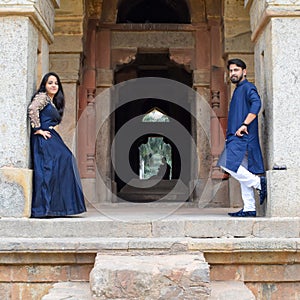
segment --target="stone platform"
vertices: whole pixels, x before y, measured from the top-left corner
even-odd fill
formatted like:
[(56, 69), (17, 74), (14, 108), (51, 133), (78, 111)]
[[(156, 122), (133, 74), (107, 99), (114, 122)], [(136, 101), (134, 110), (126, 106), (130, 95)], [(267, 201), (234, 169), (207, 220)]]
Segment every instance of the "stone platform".
[(202, 252), (209, 267), (211, 283), (232, 282), (245, 284), (258, 299), (284, 299), (284, 295), (291, 294), (294, 300), (300, 296), (300, 218), (267, 218), (263, 217), (249, 218), (232, 218), (227, 215), (228, 209), (201, 209), (184, 204), (177, 208), (172, 205), (124, 205), (117, 204), (90, 209), (87, 213), (75, 217), (46, 219), (0, 218), (0, 299), (11, 299), (15, 292), (22, 296), (13, 299), (31, 300), (40, 299), (58, 282), (81, 283), (88, 284), (91, 270), (95, 267), (96, 254), (118, 255), (125, 253), (147, 253), (154, 256), (161, 252), (168, 254), (187, 255)]
[(299, 238), (300, 226), (300, 217), (266, 218), (268, 217), (244, 218), (234, 218), (227, 215), (228, 211), (235, 211), (239, 209), (215, 208), (200, 209), (195, 207), (190, 207), (184, 204), (180, 206), (168, 205), (130, 204), (125, 205), (118, 204), (114, 205), (103, 206), (97, 209), (89, 209), (88, 212), (78, 216), (62, 218), (28, 219), (29, 218), (0, 218), (0, 236), (3, 238), (28, 238), (32, 239), (51, 238), (57, 239), (70, 238), (79, 238), (83, 239), (92, 238), (185, 238), (206, 238), (280, 238), (282, 239)]

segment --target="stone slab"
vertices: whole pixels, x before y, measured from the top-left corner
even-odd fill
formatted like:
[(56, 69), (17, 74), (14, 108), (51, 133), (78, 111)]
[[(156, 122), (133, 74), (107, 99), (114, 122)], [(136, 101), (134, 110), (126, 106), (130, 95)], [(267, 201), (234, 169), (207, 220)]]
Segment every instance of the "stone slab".
[(31, 213), (32, 186), (32, 170), (28, 169), (14, 168), (2, 167), (4, 168), (0, 168), (0, 217), (30, 217)]
[(204, 258), (203, 253), (191, 254), (181, 254), (141, 255), (132, 253), (105, 255), (98, 253), (96, 258), (95, 265), (90, 274), (90, 283), (93, 296), (96, 299), (132, 299), (141, 300), (164, 299), (191, 299), (209, 299), (210, 291), (209, 267)]
[(227, 215), (228, 210), (213, 209), (179, 208), (172, 210), (173, 206), (167, 207), (159, 206), (147, 209), (139, 206), (129, 206), (122, 209), (116, 208), (109, 208), (96, 211), (90, 211), (81, 215), (77, 216), (62, 218), (30, 219), (21, 218), (17, 219), (9, 217), (0, 219), (0, 236), (3, 238), (7, 237), (32, 238), (79, 238), (83, 237), (88, 238), (158, 238), (162, 237), (187, 238), (283, 238), (299, 238), (300, 234), (300, 217), (270, 218), (265, 218), (261, 217), (253, 218), (232, 218)]
[(287, 170), (275, 170), (267, 171), (268, 190), (267, 209), (266, 213), (268, 217), (299, 217), (300, 197), (300, 171), (297, 169), (289, 169)]
[[(200, 238), (106, 238), (72, 238), (4, 238), (2, 237), (0, 241), (0, 253), (11, 253), (15, 252), (22, 253), (61, 253), (96, 253), (100, 250), (104, 251), (109, 250), (120, 250), (124, 251), (133, 250), (167, 250), (175, 252), (190, 251), (200, 251), (208, 253), (220, 252), (233, 253), (244, 252), (255, 253), (253, 252), (265, 253), (269, 252), (273, 255), (270, 257), (263, 256), (261, 263), (264, 262), (272, 261), (272, 257), (275, 257), (275, 252), (297, 253), (300, 249), (300, 238), (269, 238), (222, 238), (208, 238), (204, 239)], [(15, 261), (9, 261), (7, 256), (3, 258), (8, 262), (12, 263)], [(291, 263), (296, 261), (294, 257)], [(5, 263), (1, 259), (0, 263)], [(300, 263), (300, 259), (296, 260)]]

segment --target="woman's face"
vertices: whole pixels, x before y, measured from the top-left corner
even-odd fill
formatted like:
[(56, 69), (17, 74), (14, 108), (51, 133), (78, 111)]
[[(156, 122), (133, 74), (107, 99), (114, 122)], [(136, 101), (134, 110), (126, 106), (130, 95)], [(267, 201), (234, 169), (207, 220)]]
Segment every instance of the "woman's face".
[(51, 98), (53, 98), (56, 93), (57, 93), (59, 88), (57, 78), (55, 76), (51, 75), (50, 75), (46, 83), (46, 91), (47, 95)]

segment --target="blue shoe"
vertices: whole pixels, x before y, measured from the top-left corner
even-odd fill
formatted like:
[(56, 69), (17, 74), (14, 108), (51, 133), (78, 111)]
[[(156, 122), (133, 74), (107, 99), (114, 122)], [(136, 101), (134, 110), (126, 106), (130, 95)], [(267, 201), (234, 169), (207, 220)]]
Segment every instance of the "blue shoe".
[(259, 191), (260, 204), (261, 206), (264, 202), (267, 196), (267, 184), (266, 177), (262, 176), (261, 178), (260, 176), (261, 189)]
[(243, 209), (240, 210), (240, 211), (232, 213), (228, 213), (229, 216), (236, 216), (238, 214), (243, 212)]
[(243, 209), (239, 211), (234, 213), (229, 213), (227, 214), (233, 217), (256, 217), (256, 211), (243, 211)]

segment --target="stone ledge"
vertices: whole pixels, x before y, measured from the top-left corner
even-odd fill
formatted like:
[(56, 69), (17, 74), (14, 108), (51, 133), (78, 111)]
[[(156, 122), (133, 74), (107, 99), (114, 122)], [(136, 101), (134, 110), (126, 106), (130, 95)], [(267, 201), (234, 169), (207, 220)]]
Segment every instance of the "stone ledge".
[(268, 23), (272, 18), (289, 18), (287, 17), (294, 18), (299, 17), (300, 13), (299, 8), (299, 4), (293, 4), (288, 2), (288, 1), (280, 3), (281, 4), (275, 3), (269, 3), (269, 1), (263, 0), (254, 0), (246, 2), (246, 8), (250, 11), (252, 36), (251, 37), (252, 42), (255, 42), (260, 34)]
[(166, 250), (174, 252), (201, 251), (207, 253), (238, 253), (242, 252), (255, 253), (266, 253), (271, 252), (275, 255), (277, 253), (283, 252), (300, 256), (300, 238), (287, 239), (285, 238), (270, 239), (264, 238), (225, 238), (221, 239), (217, 238), (198, 239), (192, 238), (1, 238), (0, 243), (0, 257), (9, 253), (13, 254), (24, 253), (37, 255), (39, 253), (95, 253), (99, 251), (108, 251), (121, 250), (125, 251), (132, 250), (166, 251)]
[(13, 218), (0, 218), (0, 236), (4, 238), (8, 237), (31, 238), (79, 238), (83, 237), (88, 238), (165, 238), (169, 237), (180, 238), (282, 238), (300, 238), (300, 218), (233, 218), (223, 215), (194, 215), (179, 215), (174, 214), (159, 220), (159, 215), (154, 215), (158, 219), (154, 221), (141, 212), (136, 214), (142, 218), (140, 220), (130, 218), (133, 216), (119, 215), (108, 212), (109, 218), (100, 214), (94, 217), (86, 217), (84, 216), (68, 218), (37, 219)]

